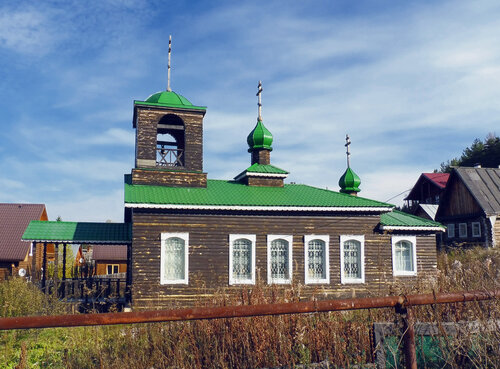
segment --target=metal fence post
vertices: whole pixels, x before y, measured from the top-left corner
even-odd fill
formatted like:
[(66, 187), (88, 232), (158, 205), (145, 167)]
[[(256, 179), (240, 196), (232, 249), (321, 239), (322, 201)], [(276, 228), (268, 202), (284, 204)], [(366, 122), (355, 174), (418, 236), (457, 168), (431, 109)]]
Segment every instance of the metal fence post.
[(395, 308), (396, 313), (399, 314), (402, 319), (403, 324), (402, 328), (403, 340), (403, 352), (405, 360), (405, 368), (410, 369), (417, 369), (416, 349), (415, 340), (415, 334), (413, 316), (410, 308), (400, 304), (397, 304)]

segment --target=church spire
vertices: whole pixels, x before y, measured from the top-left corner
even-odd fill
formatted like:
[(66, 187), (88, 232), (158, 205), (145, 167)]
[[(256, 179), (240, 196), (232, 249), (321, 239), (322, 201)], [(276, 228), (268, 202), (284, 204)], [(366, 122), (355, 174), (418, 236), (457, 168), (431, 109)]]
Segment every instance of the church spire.
[(171, 70), (171, 51), (172, 37), (173, 36), (169, 35), (169, 41), (168, 58), (168, 62), (167, 81), (167, 90), (168, 92), (172, 91), (170, 86)]
[(346, 135), (346, 143), (344, 146), (346, 147), (347, 165), (347, 169), (339, 180), (340, 192), (356, 196), (359, 191), (360, 193), (359, 185), (362, 183), (359, 177), (350, 167), (350, 157), (351, 153), (350, 152), (349, 147), (351, 143), (349, 135)]

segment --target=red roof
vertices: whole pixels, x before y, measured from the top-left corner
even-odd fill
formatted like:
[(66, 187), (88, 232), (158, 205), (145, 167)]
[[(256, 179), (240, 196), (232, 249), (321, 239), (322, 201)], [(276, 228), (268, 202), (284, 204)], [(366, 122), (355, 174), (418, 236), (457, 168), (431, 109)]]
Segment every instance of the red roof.
[(441, 188), (445, 188), (450, 174), (448, 173), (422, 173), (422, 174)]
[(92, 249), (92, 259), (98, 261), (108, 260), (117, 261), (127, 261), (127, 245), (94, 245)]
[(45, 205), (41, 204), (18, 204), (0, 203), (0, 261), (15, 262), (24, 260), (30, 247), (30, 243), (20, 240), (30, 221), (35, 220), (47, 220), (46, 215)]

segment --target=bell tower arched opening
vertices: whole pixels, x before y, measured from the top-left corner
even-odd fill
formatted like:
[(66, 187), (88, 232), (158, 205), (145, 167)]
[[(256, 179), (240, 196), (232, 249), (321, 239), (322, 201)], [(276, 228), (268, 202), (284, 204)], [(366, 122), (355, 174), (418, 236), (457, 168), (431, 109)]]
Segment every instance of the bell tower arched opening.
[(156, 166), (161, 167), (185, 167), (185, 126), (183, 120), (178, 116), (174, 114), (167, 114), (161, 118), (157, 125), (156, 159)]

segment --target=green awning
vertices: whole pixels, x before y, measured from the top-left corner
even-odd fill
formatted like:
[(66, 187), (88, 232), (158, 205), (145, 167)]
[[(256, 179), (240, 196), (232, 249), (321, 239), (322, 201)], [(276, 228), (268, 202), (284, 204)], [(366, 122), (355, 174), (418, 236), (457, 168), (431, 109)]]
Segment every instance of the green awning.
[(80, 243), (105, 244), (126, 244), (131, 243), (131, 223), (102, 223), (80, 222), (44, 221), (31, 221), (28, 226), (21, 239), (26, 241), (49, 242)]

